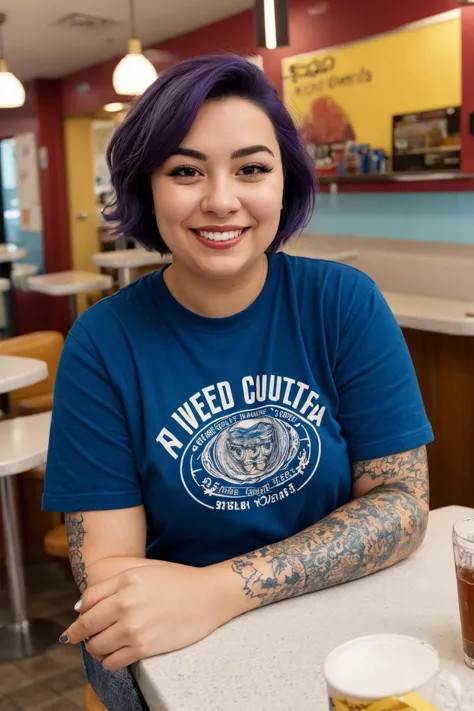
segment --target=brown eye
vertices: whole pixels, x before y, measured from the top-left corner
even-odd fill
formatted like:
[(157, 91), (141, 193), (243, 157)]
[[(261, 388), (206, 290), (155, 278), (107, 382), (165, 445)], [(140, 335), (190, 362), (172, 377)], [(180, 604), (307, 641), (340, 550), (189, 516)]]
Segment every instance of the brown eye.
[(171, 177), (192, 178), (196, 177), (201, 174), (194, 168), (190, 166), (182, 166), (172, 169), (169, 174)]
[(262, 174), (272, 172), (272, 167), (262, 164), (249, 164), (240, 169), (239, 173), (246, 177), (256, 177)]

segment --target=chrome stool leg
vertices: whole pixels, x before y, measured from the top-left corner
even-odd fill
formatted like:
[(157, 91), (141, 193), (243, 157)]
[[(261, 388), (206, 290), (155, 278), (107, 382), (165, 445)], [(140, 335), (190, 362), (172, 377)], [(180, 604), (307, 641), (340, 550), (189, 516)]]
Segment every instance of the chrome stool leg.
[(22, 562), (21, 545), (14, 493), (13, 482), (13, 476), (0, 477), (0, 495), (5, 545), (5, 559), (7, 574), (7, 581), (10, 600), (12, 619), (11, 623), (0, 628), (0, 661), (21, 659), (25, 657), (37, 655), (56, 642), (59, 636), (63, 630), (59, 624), (49, 620), (28, 620), (27, 613), (25, 580)]

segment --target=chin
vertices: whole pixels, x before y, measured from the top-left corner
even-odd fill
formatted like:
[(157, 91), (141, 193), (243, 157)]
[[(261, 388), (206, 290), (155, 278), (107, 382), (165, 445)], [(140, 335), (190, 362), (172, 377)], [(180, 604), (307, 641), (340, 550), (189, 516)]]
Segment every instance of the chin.
[(261, 254), (251, 255), (246, 255), (234, 253), (230, 249), (227, 254), (221, 253), (214, 255), (213, 254), (193, 260), (193, 268), (208, 278), (217, 279), (226, 279), (231, 278), (243, 272), (253, 264), (260, 258)]

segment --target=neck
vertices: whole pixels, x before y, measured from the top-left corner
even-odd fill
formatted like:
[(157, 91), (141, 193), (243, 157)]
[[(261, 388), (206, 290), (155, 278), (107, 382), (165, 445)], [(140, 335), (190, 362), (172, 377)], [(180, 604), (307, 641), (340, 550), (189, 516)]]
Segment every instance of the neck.
[(268, 271), (268, 260), (264, 253), (261, 259), (250, 269), (231, 278), (216, 279), (212, 280), (204, 277), (189, 269), (185, 265), (175, 262), (164, 271), (164, 281), (171, 294), (181, 305), (199, 315), (209, 318), (224, 318), (242, 311), (252, 304), (261, 292), (265, 283)]

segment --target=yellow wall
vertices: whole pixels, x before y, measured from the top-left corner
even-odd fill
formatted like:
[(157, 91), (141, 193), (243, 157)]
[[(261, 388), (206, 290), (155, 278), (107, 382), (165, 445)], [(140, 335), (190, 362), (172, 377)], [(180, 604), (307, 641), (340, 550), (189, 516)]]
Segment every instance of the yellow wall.
[(450, 19), (398, 31), (382, 36), (335, 48), (282, 59), (282, 69), (285, 103), (300, 125), (312, 124), (313, 103), (317, 100), (328, 96), (328, 107), (336, 105), (351, 123), (357, 142), (383, 148), (391, 154), (391, 141), (392, 115), (461, 105), (461, 32), (460, 17), (449, 15)]
[[(92, 255), (99, 251), (98, 234), (98, 218), (96, 212), (94, 193), (94, 169), (91, 133), (92, 127), (92, 118), (67, 118), (64, 123), (69, 219), (72, 269), (82, 270), (94, 272), (98, 271), (91, 259)], [(80, 313), (85, 307), (86, 295), (78, 295), (78, 307)], [(83, 219), (77, 217), (82, 213), (88, 216)]]

